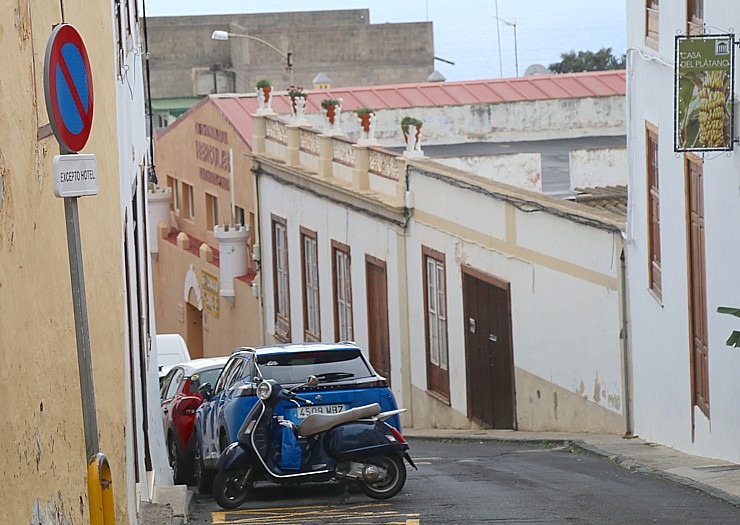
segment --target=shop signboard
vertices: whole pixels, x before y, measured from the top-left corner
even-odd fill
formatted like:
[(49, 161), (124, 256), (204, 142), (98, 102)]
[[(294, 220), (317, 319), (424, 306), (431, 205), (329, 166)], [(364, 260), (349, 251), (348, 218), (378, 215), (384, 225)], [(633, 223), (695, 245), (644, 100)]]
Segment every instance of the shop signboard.
[(675, 124), (674, 150), (678, 152), (727, 151), (733, 149), (734, 125), (733, 111), (734, 73), (733, 61), (734, 55), (734, 34), (682, 36), (676, 37), (675, 78), (674, 110)]

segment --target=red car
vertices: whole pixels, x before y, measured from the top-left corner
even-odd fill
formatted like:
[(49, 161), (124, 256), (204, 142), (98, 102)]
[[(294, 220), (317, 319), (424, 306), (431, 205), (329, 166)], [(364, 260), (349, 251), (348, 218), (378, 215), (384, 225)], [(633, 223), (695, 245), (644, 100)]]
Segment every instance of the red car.
[(204, 400), (198, 392), (199, 385), (207, 383), (215, 384), (228, 358), (224, 357), (197, 359), (173, 366), (161, 381), (160, 394), (164, 429), (167, 446), (169, 461), (173, 471), (174, 482), (177, 484), (188, 483), (192, 477), (194, 462), (194, 441), (192, 437), (196, 410)]

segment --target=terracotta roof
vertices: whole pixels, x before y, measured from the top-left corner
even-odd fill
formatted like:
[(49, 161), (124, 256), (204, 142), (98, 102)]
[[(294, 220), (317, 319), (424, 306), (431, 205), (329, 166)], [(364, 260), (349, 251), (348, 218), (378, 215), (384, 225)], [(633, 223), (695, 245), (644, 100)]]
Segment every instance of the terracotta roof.
[[(385, 85), (308, 90), (306, 113), (319, 113), (322, 98), (343, 98), (343, 111), (351, 111), (360, 107), (369, 107), (377, 110), (420, 107), (502, 103), (511, 102), (554, 99), (626, 95), (626, 74), (624, 70), (550, 75), (542, 75), (502, 79)], [(248, 144), (252, 141), (252, 116), (260, 106), (255, 95), (211, 95), (205, 99), (212, 101)], [(273, 90), (272, 109), (278, 114), (290, 114), (288, 93)], [(166, 133), (166, 129), (159, 132), (160, 136)], [(176, 126), (181, 118), (172, 125)]]
[(572, 199), (576, 202), (595, 208), (601, 209), (618, 215), (624, 219), (627, 214), (627, 203), (628, 195), (627, 186), (623, 185), (617, 186), (579, 188), (575, 188), (576, 196)]

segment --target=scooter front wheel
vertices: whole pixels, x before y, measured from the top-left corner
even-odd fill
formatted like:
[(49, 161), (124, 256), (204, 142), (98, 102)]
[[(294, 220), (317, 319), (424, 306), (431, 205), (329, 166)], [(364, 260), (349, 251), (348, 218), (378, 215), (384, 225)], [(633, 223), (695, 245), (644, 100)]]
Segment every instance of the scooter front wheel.
[(218, 505), (226, 509), (235, 509), (242, 505), (248, 498), (254, 486), (254, 481), (250, 479), (250, 469), (246, 467), (241, 467), (229, 470), (219, 470), (216, 475), (213, 486), (213, 495)]
[(364, 493), (371, 498), (381, 500), (390, 498), (394, 496), (403, 488), (406, 478), (406, 468), (404, 463), (402, 457), (395, 455), (388, 455), (369, 463), (376, 466), (387, 475), (374, 482), (365, 481), (361, 482), (361, 487)]

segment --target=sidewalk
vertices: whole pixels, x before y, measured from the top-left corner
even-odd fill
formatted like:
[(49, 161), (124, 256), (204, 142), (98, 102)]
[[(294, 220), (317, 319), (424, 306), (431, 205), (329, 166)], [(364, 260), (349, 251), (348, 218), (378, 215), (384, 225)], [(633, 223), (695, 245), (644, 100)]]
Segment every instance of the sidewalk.
[(482, 441), (487, 440), (507, 443), (556, 444), (567, 446), (572, 449), (607, 459), (623, 467), (646, 473), (692, 488), (740, 507), (740, 465), (724, 461), (685, 454), (669, 447), (648, 442), (638, 438), (626, 438), (617, 435), (549, 432), (528, 432), (504, 430), (465, 429), (461, 430), (425, 429), (406, 428), (403, 436), (409, 439), (456, 439)]

